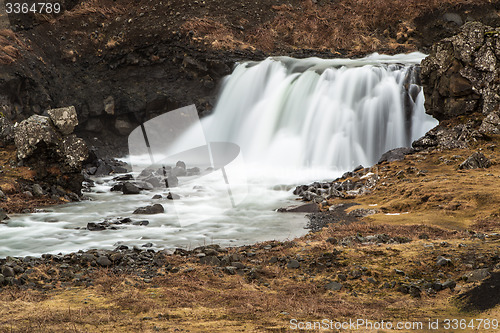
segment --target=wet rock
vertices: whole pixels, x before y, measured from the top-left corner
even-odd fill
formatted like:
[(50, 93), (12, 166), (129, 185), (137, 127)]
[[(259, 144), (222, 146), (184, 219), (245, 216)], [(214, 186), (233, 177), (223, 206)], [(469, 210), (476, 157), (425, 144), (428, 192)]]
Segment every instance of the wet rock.
[(140, 188), (135, 185), (129, 182), (125, 182), (123, 185), (122, 189), (122, 193), (128, 195), (133, 194), (133, 195), (141, 193), (140, 192)]
[(110, 191), (115, 192), (122, 192), (123, 190), (123, 184), (116, 184), (111, 187)]
[(314, 213), (319, 212), (319, 209), (318, 204), (314, 203), (303, 203), (305, 204), (296, 205), (284, 208), (280, 208), (276, 211), (281, 212), (289, 212), (308, 213)]
[(460, 164), (459, 169), (471, 169), (484, 168), (488, 168), (492, 165), (491, 164), (490, 160), (485, 157), (481, 152), (476, 152), (469, 157), (462, 163)]
[(167, 199), (170, 200), (179, 200), (181, 197), (179, 195), (169, 192), (167, 196)]
[(141, 220), (143, 221), (136, 221), (132, 222), (132, 225), (139, 226), (145, 226), (149, 225), (149, 221), (145, 220)]
[(0, 221), (8, 220), (9, 218), (9, 217), (6, 213), (1, 207), (0, 210)]
[(162, 195), (156, 194), (158, 195), (155, 195), (151, 198), (154, 200), (158, 200), (163, 198)]
[(188, 175), (186, 169), (178, 166), (175, 166), (171, 171), (171, 175), (176, 177), (180, 177)]
[(325, 285), (325, 289), (332, 291), (340, 291), (343, 287), (344, 286), (340, 283), (336, 282), (331, 282)]
[(132, 180), (134, 178), (133, 175), (129, 174), (124, 174), (126, 175), (121, 175), (113, 178), (114, 181), (125, 181)]
[(216, 256), (207, 256), (200, 258), (200, 263), (204, 265), (219, 266), (221, 262), (220, 261)]
[(162, 182), (161, 181), (158, 177), (152, 176), (145, 179), (144, 182), (151, 184), (153, 188), (158, 188), (163, 186)]
[(154, 204), (149, 206), (137, 208), (133, 213), (134, 214), (158, 214), (163, 213), (165, 212), (164, 207), (160, 204)]
[(168, 188), (177, 187), (179, 183), (178, 178), (175, 176), (171, 175), (167, 177), (166, 183), (166, 187)]
[(100, 266), (107, 267), (111, 266), (112, 264), (111, 260), (106, 256), (99, 256), (96, 261)]
[(102, 160), (101, 159), (98, 163), (98, 166), (94, 174), (96, 176), (105, 176), (110, 174), (113, 170), (112, 166)]
[(2, 275), (6, 278), (10, 277), (14, 277), (15, 276), (15, 272), (13, 268), (8, 266), (3, 266), (1, 272)]
[(106, 226), (103, 224), (99, 223), (89, 222), (87, 225), (87, 229), (90, 231), (101, 231), (106, 229)]
[(413, 148), (405, 147), (401, 147), (403, 148), (399, 148), (393, 149), (388, 151), (382, 155), (378, 162), (378, 164), (380, 164), (384, 162), (388, 162), (399, 161), (404, 160), (405, 155), (411, 154), (415, 151)]
[(178, 168), (186, 170), (186, 166), (185, 162), (181, 161), (177, 161), (179, 162), (176, 162), (176, 167), (178, 167)]
[(68, 135), (72, 133), (74, 129), (78, 124), (77, 114), (74, 106), (70, 106), (68, 107), (48, 110), (47, 112), (49, 116), (53, 123), (60, 132), (64, 135)]

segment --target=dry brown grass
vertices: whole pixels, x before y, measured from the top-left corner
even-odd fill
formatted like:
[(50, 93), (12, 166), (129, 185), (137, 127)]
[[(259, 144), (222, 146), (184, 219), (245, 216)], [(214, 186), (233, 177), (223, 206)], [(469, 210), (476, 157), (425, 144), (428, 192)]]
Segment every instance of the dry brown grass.
[(216, 20), (208, 18), (194, 18), (185, 22), (180, 28), (185, 32), (191, 31), (196, 32), (195, 40), (203, 41), (216, 49), (253, 49), (249, 44), (242, 41), (234, 34), (231, 28), (224, 25)]
[(12, 30), (8, 29), (0, 30), (0, 64), (9, 64), (13, 63), (22, 56), (20, 51), (23, 49), (28, 49), (28, 47)]
[(437, 10), (468, 5), (478, 5), (489, 4), (491, 0), (343, 0), (314, 3), (310, 0), (305, 0), (272, 6), (273, 16), (268, 20), (258, 24), (241, 34), (228, 23), (219, 23), (228, 21), (217, 13), (203, 19), (195, 18), (188, 20), (182, 27), (183, 32), (195, 31), (194, 41), (203, 41), (217, 48), (245, 48), (251, 46), (261, 50), (270, 51), (283, 48), (298, 48), (323, 49), (332, 51), (345, 50), (355, 54), (382, 50), (387, 51), (399, 48), (399, 52), (416, 50), (414, 37), (415, 33), (414, 19)]
[(300, 9), (287, 5), (275, 6), (276, 18), (265, 30), (259, 30), (251, 40), (260, 47), (267, 50), (271, 48), (269, 40), (278, 36), (290, 44), (309, 48), (348, 49), (354, 51), (376, 51), (384, 44), (382, 33), (386, 28), (396, 36), (403, 34), (411, 35), (413, 29), (411, 22), (417, 17), (425, 13), (452, 5), (458, 5), (487, 4), (489, 0), (438, 0), (342, 0), (331, 3), (314, 5), (311, 0), (304, 0)]

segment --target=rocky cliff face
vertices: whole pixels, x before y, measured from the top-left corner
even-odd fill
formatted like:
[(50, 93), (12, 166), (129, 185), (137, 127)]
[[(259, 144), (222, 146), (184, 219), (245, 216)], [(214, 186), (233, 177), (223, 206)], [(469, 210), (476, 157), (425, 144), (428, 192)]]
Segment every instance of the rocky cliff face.
[(500, 28), (495, 29), (477, 22), (471, 22), (464, 25), (460, 33), (453, 37), (445, 39), (432, 47), (431, 55), (422, 62), (422, 80), (426, 97), (426, 111), (440, 121), (454, 119), (458, 117), (479, 113), (483, 119), (480, 130), (483, 133), (500, 133), (499, 111), (500, 105)]
[(444, 39), (433, 46), (430, 54), (422, 63), (421, 67), (422, 82), (426, 99), (425, 105), (427, 112), (440, 121), (440, 125), (412, 144), (418, 150), (436, 147), (447, 149), (468, 147), (469, 143), (488, 136), (500, 133), (500, 28), (495, 29), (478, 22), (470, 22), (463, 25), (460, 33), (450, 38)]

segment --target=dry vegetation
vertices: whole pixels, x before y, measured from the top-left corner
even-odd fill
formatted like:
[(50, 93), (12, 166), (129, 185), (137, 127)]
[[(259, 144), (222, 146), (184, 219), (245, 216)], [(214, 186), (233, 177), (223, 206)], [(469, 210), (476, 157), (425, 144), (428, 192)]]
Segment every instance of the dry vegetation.
[(335, 52), (339, 50), (347, 50), (351, 53), (363, 53), (383, 50), (403, 52), (415, 51), (415, 28), (413, 22), (416, 18), (433, 11), (448, 8), (452, 6), (474, 5), (488, 4), (489, 0), (368, 0), (343, 0), (331, 2), (319, 2), (315, 4), (310, 0), (305, 0), (288, 4), (274, 5), (272, 9), (274, 15), (272, 19), (252, 28), (244, 34), (239, 33), (228, 24), (214, 23), (225, 21), (223, 17), (206, 17), (202, 19), (196, 18), (187, 21), (183, 26), (184, 32), (195, 31), (195, 40), (203, 39), (213, 46), (220, 48), (230, 48), (241, 45), (267, 51), (295, 48), (323, 49)]
[(0, 65), (10, 64), (14, 62), (21, 57), (21, 49), (27, 49), (27, 46), (12, 30), (6, 29), (0, 31)]

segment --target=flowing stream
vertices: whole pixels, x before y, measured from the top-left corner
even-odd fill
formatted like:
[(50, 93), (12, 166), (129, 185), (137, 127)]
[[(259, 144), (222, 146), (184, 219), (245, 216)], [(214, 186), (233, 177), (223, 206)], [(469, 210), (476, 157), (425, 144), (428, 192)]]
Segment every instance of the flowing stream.
[[(303, 213), (276, 213), (275, 209), (295, 203), (292, 193), (293, 185), (322, 180), (331, 180), (361, 164), (365, 166), (373, 165), (386, 150), (409, 145), (438, 123), (425, 113), (423, 92), (418, 83), (417, 66), (425, 55), (418, 53), (405, 55), (388, 56), (374, 55), (357, 60), (345, 59), (324, 60), (315, 58), (299, 60), (286, 57), (269, 58), (261, 62), (248, 62), (239, 64), (231, 75), (224, 80), (214, 113), (201, 122), (207, 142), (230, 142), (239, 146), (238, 165), (227, 167), (228, 175), (215, 171), (203, 177), (181, 177), (180, 187), (170, 190), (181, 196), (181, 200), (152, 199), (153, 195), (160, 194), (166, 197), (167, 189), (144, 191), (138, 195), (124, 195), (109, 190), (114, 183), (111, 177), (96, 179), (96, 185), (88, 195), (93, 200), (47, 208), (37, 213), (11, 216), (7, 223), (0, 226), (0, 257), (11, 256), (39, 255), (43, 253), (64, 253), (92, 248), (111, 249), (121, 244), (141, 246), (149, 242), (156, 248), (193, 248), (204, 244), (218, 243), (225, 246), (248, 244), (259, 241), (292, 239), (305, 233), (306, 220)], [(91, 231), (86, 229), (87, 223), (119, 217), (150, 221), (147, 226), (121, 225), (115, 230)], [(166, 213), (155, 215), (132, 215), (135, 208), (158, 202), (165, 207)], [(186, 133), (180, 140), (189, 145), (190, 134)], [(228, 193), (236, 207), (228, 203)], [(224, 181), (229, 175), (229, 185)]]

